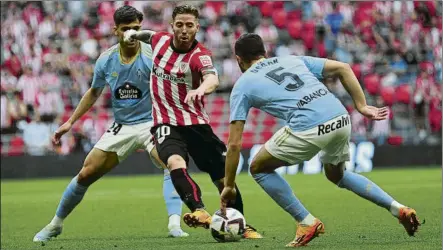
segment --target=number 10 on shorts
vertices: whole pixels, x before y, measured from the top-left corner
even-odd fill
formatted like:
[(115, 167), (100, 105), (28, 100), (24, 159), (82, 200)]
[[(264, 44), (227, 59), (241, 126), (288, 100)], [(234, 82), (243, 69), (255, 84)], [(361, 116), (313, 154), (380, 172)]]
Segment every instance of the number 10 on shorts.
[(158, 143), (160, 144), (164, 141), (166, 136), (170, 135), (170, 127), (168, 126), (162, 126), (156, 130), (156, 135)]

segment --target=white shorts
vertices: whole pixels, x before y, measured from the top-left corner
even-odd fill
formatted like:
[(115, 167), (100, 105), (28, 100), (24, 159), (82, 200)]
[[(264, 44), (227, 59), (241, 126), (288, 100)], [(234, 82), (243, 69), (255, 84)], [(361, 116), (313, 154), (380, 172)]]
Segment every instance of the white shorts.
[[(153, 125), (153, 121), (149, 122), (132, 125), (126, 125), (118, 124), (114, 122), (109, 129), (105, 132), (97, 143), (94, 147), (107, 152), (115, 152), (118, 156), (119, 162), (121, 162), (125, 159), (131, 154), (135, 151), (139, 149), (143, 149), (150, 153), (154, 147), (153, 140), (150, 130)], [(154, 164), (158, 167), (155, 161)]]
[(297, 132), (293, 132), (289, 127), (285, 126), (275, 133), (265, 144), (265, 148), (270, 154), (279, 159), (293, 165), (308, 161), (320, 152), (320, 161), (324, 164), (331, 164), (336, 165), (341, 162), (350, 161), (349, 146), (349, 142), (351, 134), (351, 123), (350, 116), (346, 114), (335, 118), (313, 128), (308, 130)]

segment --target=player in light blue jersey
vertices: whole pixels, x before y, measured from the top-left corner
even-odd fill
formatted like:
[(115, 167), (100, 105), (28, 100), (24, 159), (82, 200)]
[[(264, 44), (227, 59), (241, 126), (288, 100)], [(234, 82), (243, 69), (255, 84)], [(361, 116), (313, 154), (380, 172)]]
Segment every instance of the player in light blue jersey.
[(132, 29), (139, 30), (143, 19), (142, 13), (129, 6), (123, 6), (114, 13), (115, 28), (114, 33), (119, 39), (119, 43), (102, 53), (96, 62), (92, 85), (90, 89), (86, 92), (70, 119), (57, 130), (53, 138), (54, 144), (59, 144), (61, 136), (70, 130), (74, 123), (91, 108), (100, 95), (104, 87), (109, 86), (112, 93), (112, 107), (115, 121), (93, 148), (84, 161), (83, 167), (77, 176), (75, 176), (65, 190), (52, 221), (38, 233), (34, 237), (33, 241), (46, 241), (59, 235), (62, 231), (64, 220), (81, 201), (89, 186), (115, 167), (128, 156), (138, 149), (144, 149), (149, 153), (154, 164), (160, 168), (164, 169), (164, 176), (163, 193), (169, 217), (169, 236), (176, 237), (185, 237), (189, 235), (181, 230), (180, 223), (182, 204), (180, 197), (176, 192), (167, 169), (159, 159), (153, 143), (150, 130), (153, 124), (151, 114), (151, 102), (149, 84), (152, 65), (152, 50), (150, 45), (137, 41), (123, 42), (124, 32)]
[(269, 196), (294, 218), (298, 224), (295, 239), (286, 246), (296, 247), (305, 245), (324, 231), (324, 224), (310, 213), (295, 196), (287, 182), (275, 172), (278, 167), (302, 163), (309, 160), (318, 153), (328, 179), (341, 188), (345, 188), (370, 201), (388, 210), (398, 219), (410, 236), (414, 235), (420, 225), (415, 210), (397, 202), (373, 182), (361, 175), (345, 170), (345, 162), (349, 160), (349, 142), (351, 131), (351, 124), (349, 116), (343, 105), (320, 81), (324, 76), (338, 76), (342, 83), (353, 99), (356, 109), (367, 118), (374, 120), (385, 120), (388, 115), (387, 108), (378, 108), (367, 105), (364, 94), (349, 65), (336, 61), (318, 58), (301, 56), (291, 56), (264, 58), (266, 54), (261, 36), (254, 34), (244, 34), (236, 41), (235, 51), (238, 62), (243, 74), (234, 85), (230, 100), (230, 130), (226, 163), (225, 187), (221, 196), (221, 207), (224, 212), (226, 202), (235, 198), (235, 179), (242, 141), (242, 134), (250, 107), (255, 107), (286, 121), (287, 125), (278, 131), (260, 150), (251, 162), (250, 171), (255, 180)]

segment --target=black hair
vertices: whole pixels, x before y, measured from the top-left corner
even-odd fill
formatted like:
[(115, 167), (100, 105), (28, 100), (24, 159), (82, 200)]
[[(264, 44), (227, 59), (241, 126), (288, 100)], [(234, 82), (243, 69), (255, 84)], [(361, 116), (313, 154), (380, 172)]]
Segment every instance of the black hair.
[(240, 57), (245, 61), (250, 62), (253, 60), (256, 60), (266, 56), (266, 52), (262, 38), (257, 34), (253, 33), (247, 33), (242, 35), (241, 35), (235, 43), (235, 54)]
[(175, 17), (179, 14), (189, 14), (193, 15), (197, 20), (199, 17), (199, 12), (197, 8), (191, 5), (179, 5), (181, 6), (176, 6), (173, 11), (172, 16), (173, 20), (175, 20)]
[(120, 24), (128, 24), (137, 20), (140, 22), (144, 21), (143, 20), (143, 14), (135, 8), (131, 6), (127, 5), (126, 5), (117, 9), (114, 13), (113, 17), (115, 25), (117, 26)]

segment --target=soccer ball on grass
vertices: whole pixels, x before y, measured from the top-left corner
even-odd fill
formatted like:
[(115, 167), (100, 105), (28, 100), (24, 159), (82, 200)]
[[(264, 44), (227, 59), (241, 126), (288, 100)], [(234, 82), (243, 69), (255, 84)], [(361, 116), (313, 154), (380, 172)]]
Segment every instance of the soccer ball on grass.
[(210, 226), (211, 234), (216, 241), (220, 242), (232, 242), (239, 241), (242, 237), (246, 226), (246, 222), (244, 216), (238, 211), (232, 208), (226, 208), (226, 216), (222, 215), (220, 210), (216, 211), (212, 217)]

